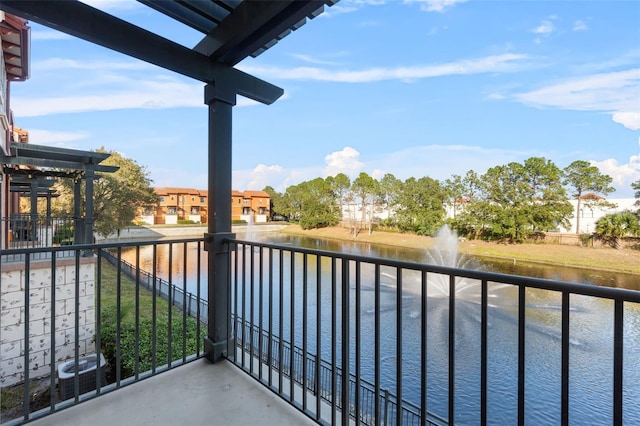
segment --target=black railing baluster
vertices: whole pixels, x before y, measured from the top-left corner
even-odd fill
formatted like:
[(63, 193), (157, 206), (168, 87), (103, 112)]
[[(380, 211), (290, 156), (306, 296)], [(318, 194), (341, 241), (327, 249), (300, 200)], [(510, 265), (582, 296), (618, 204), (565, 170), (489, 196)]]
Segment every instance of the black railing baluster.
[(562, 313), (561, 326), (562, 330), (561, 341), (561, 425), (568, 425), (569, 421), (569, 377), (570, 355), (570, 293), (566, 291), (562, 291)]
[(315, 360), (316, 360), (314, 371), (315, 375), (315, 382), (314, 386), (316, 402), (316, 411), (315, 420), (318, 421), (321, 419), (321, 376), (320, 361), (322, 358), (322, 311), (321, 294), (322, 282), (322, 258), (320, 255), (316, 255), (316, 356)]
[(356, 425), (360, 424), (361, 400), (360, 402), (361, 376), (361, 297), (361, 265), (360, 261), (356, 261), (355, 268), (356, 275), (355, 290), (355, 370), (355, 383), (354, 406), (354, 412)]
[(307, 342), (308, 311), (307, 313), (308, 295), (308, 260), (307, 253), (303, 253), (303, 294), (302, 307), (303, 311), (302, 326), (302, 401), (303, 411), (307, 411), (307, 355), (308, 351)]
[[(228, 356), (232, 357), (233, 361), (237, 363), (237, 350), (235, 342), (240, 338), (239, 332), (243, 333), (245, 330), (238, 330), (238, 319), (240, 316), (239, 294), (238, 296), (239, 288), (239, 255), (241, 244), (235, 242), (235, 251), (233, 252), (234, 270), (233, 276), (234, 284), (233, 299), (234, 308), (232, 311), (234, 317), (232, 334), (228, 333), (230, 337), (229, 340), (233, 339), (234, 342), (232, 348), (228, 350)], [(230, 328), (232, 321), (228, 321)], [(242, 350), (244, 351), (244, 346)]]
[(526, 344), (525, 340), (526, 318), (526, 287), (520, 284), (518, 295), (518, 424), (524, 424), (525, 420), (525, 350)]
[(135, 322), (135, 330), (134, 353), (135, 358), (134, 363), (134, 374), (135, 380), (139, 379), (140, 339), (140, 247), (136, 245), (135, 252)]
[(30, 369), (30, 347), (29, 343), (30, 331), (30, 285), (31, 273), (30, 269), (31, 263), (29, 253), (25, 254), (24, 293), (24, 355), (23, 360), (24, 366), (23, 375), (24, 379), (23, 400), (23, 414), (25, 422), (29, 420), (30, 410), (30, 379), (29, 375)]
[(397, 400), (396, 419), (396, 425), (402, 425), (403, 423), (402, 419), (403, 415), (402, 405), (403, 403), (402, 396), (402, 383), (403, 385), (402, 376), (403, 371), (402, 364), (402, 315), (403, 311), (402, 306), (403, 287), (402, 274), (402, 268), (397, 267), (396, 270), (396, 333), (396, 396)]
[(263, 301), (264, 284), (263, 280), (264, 276), (263, 271), (264, 266), (263, 261), (263, 247), (259, 247), (259, 258), (258, 256), (259, 264), (259, 290), (258, 313), (258, 320), (259, 324), (258, 333), (258, 376), (261, 381), (263, 380), (263, 335), (262, 330), (264, 329), (263, 316), (263, 307), (264, 299)]
[(456, 292), (455, 285), (456, 284), (454, 275), (449, 275), (449, 293), (448, 344), (449, 371), (448, 372), (448, 420), (449, 424), (455, 424), (455, 314), (456, 300), (455, 296)]
[[(201, 292), (201, 254), (202, 246), (200, 241), (197, 242), (196, 261), (196, 269), (197, 273), (196, 278), (196, 342), (196, 353), (199, 355), (201, 352), (201, 312), (200, 308)], [(227, 341), (231, 340), (229, 334), (227, 334)], [(230, 304), (228, 304), (229, 313), (230, 311)], [(229, 298), (230, 296), (230, 292), (228, 292)], [(226, 323), (229, 324), (230, 320)]]
[(421, 359), (420, 394), (420, 419), (423, 426), (427, 424), (427, 311), (427, 272), (422, 270), (421, 277), (421, 322), (420, 355)]
[[(250, 347), (249, 356), (249, 371), (252, 376), (254, 371), (253, 365), (254, 363), (254, 354), (255, 350), (254, 343), (254, 335), (253, 331), (255, 323), (254, 313), (255, 305), (254, 307), (255, 293), (255, 259), (254, 252), (255, 246), (251, 244), (249, 245), (250, 253), (250, 261), (249, 268), (250, 282), (249, 307), (250, 311), (249, 316), (249, 322), (251, 326), (249, 330), (249, 342), (250, 340), (249, 349)], [(243, 319), (247, 319), (246, 318), (243, 314)]]
[(381, 345), (380, 340), (381, 336), (380, 329), (380, 296), (381, 298), (380, 287), (380, 263), (375, 263), (374, 290), (374, 379), (375, 405), (374, 410), (375, 422), (375, 426), (380, 426), (382, 423), (382, 416), (380, 400), (381, 396), (381, 383), (380, 370), (381, 366), (380, 353)]
[(76, 309), (74, 309), (74, 361), (75, 365), (74, 370), (74, 400), (77, 404), (79, 400), (80, 390), (80, 370), (79, 366), (80, 358), (80, 282), (80, 262), (81, 250), (75, 250), (75, 260), (74, 289), (75, 293), (74, 297), (74, 301)]
[(242, 279), (241, 281), (242, 285), (241, 292), (242, 290), (240, 323), (241, 327), (241, 341), (242, 345), (241, 360), (241, 365), (243, 369), (245, 368), (246, 346), (246, 332), (244, 324), (247, 318), (246, 313), (246, 292), (246, 279), (247, 275), (246, 272), (247, 268), (246, 255), (247, 244), (242, 244), (242, 263), (241, 267), (242, 271)]
[(623, 354), (624, 324), (623, 320), (624, 312), (624, 301), (618, 297), (614, 301), (614, 330), (613, 361), (613, 425), (624, 425), (623, 412), (623, 373), (624, 369), (623, 360)]
[(481, 280), (481, 287), (481, 358), (480, 362), (481, 370), (481, 381), (480, 385), (481, 401), (480, 405), (481, 413), (480, 419), (481, 425), (485, 426), (488, 422), (487, 397), (488, 392), (487, 385), (487, 373), (488, 353), (487, 348), (488, 328), (488, 284), (487, 280)]
[(331, 256), (331, 280), (332, 290), (331, 325), (331, 405), (332, 409), (331, 422), (332, 426), (336, 424), (338, 391), (337, 388), (337, 372), (336, 368), (337, 364), (337, 290), (336, 263), (336, 256)]
[(341, 422), (343, 426), (349, 425), (351, 404), (350, 397), (349, 368), (350, 360), (350, 292), (349, 267), (349, 260), (343, 259), (341, 261), (342, 270), (341, 277), (341, 327), (341, 348), (342, 352), (341, 363), (341, 402), (342, 409), (341, 418)]
[[(284, 335), (284, 272), (284, 250), (280, 249), (279, 252), (279, 334), (278, 336), (281, 341)], [(282, 342), (278, 344), (278, 360), (279, 372), (278, 377), (279, 381), (278, 386), (278, 391), (281, 396), (283, 396), (283, 359), (284, 355)]]
[(157, 295), (158, 291), (157, 286), (157, 244), (153, 244), (152, 249), (152, 284), (153, 288), (152, 301), (152, 353), (151, 351), (152, 374), (155, 375), (156, 371), (157, 361), (156, 357), (157, 343)]
[(121, 357), (121, 326), (122, 328), (121, 319), (122, 315), (121, 308), (121, 290), (122, 256), (122, 247), (117, 247), (117, 258), (116, 260), (117, 264), (116, 287), (116, 383), (117, 387), (120, 387), (122, 362)]
[(187, 305), (187, 273), (188, 271), (187, 264), (188, 247), (186, 241), (183, 244), (183, 287), (182, 316), (182, 360), (185, 364), (187, 357), (187, 314), (188, 310)]
[(289, 372), (290, 376), (289, 385), (289, 401), (293, 402), (295, 398), (294, 391), (294, 386), (295, 368), (293, 356), (294, 352), (293, 349), (295, 345), (295, 252), (290, 250), (290, 298), (291, 302), (290, 311), (290, 340), (291, 348), (289, 360)]
[[(50, 384), (49, 388), (50, 394), (50, 412), (55, 412), (56, 394), (56, 380), (55, 355), (56, 341), (55, 337), (56, 317), (56, 254), (52, 252), (51, 261), (51, 276), (50, 299), (51, 306), (50, 319)], [(96, 325), (97, 327), (96, 336), (96, 347), (97, 353), (100, 353), (100, 294), (100, 290), (98, 285), (96, 299), (97, 318), (98, 318)], [(100, 276), (100, 266), (98, 263), (98, 279)], [(97, 391), (99, 393), (100, 388), (98, 384)]]
[(173, 278), (173, 245), (171, 242), (168, 246), (168, 315), (168, 333), (167, 364), (170, 369), (172, 365), (172, 358), (173, 337), (172, 330), (173, 326), (172, 319), (174, 295)]
[(268, 258), (269, 272), (269, 302), (268, 306), (269, 312), (268, 317), (268, 345), (267, 349), (268, 371), (268, 384), (270, 389), (273, 384), (272, 378), (273, 362), (272, 341), (273, 343), (273, 272), (273, 248), (269, 247), (268, 252), (269, 260)]

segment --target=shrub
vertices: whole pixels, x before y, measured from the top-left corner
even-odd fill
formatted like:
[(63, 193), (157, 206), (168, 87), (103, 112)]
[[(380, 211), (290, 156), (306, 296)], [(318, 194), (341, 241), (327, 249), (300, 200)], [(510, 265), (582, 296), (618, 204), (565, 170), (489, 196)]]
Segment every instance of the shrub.
[[(120, 333), (121, 377), (126, 378), (135, 375), (135, 362), (136, 334), (135, 323), (130, 321), (122, 321)], [(152, 319), (147, 317), (141, 317), (139, 322), (138, 363), (139, 372), (149, 371), (153, 368), (154, 355), (152, 343), (153, 337)], [(103, 312), (101, 335), (102, 351), (111, 366), (115, 368), (116, 364), (116, 341), (117, 333), (115, 307), (111, 307)], [(169, 331), (168, 317), (159, 314), (156, 320), (156, 337), (155, 366), (161, 366), (168, 363)], [(182, 313), (175, 310), (171, 325), (171, 361), (183, 358), (183, 328)], [(196, 320), (187, 316), (186, 333), (186, 356), (196, 353), (198, 345), (198, 339), (196, 333)]]
[(581, 233), (580, 235), (579, 233), (579, 238), (582, 245), (583, 246), (588, 246), (593, 243), (593, 234), (585, 233)]
[(69, 224), (64, 225), (64, 226), (57, 228), (52, 238), (52, 242), (55, 244), (64, 245), (69, 245), (73, 244), (74, 232), (73, 225)]

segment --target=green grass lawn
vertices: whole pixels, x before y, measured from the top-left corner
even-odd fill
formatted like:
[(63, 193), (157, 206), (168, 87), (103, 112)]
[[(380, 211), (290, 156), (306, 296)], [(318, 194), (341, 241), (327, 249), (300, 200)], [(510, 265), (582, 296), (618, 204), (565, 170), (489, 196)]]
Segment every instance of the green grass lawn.
[[(167, 301), (159, 296), (154, 297), (152, 292), (142, 287), (137, 290), (134, 281), (122, 274), (120, 280), (120, 302), (118, 306), (118, 275), (115, 267), (103, 259), (100, 278), (96, 281), (101, 284), (100, 290), (101, 338), (101, 349), (115, 374), (117, 349), (118, 323), (118, 311), (120, 315), (120, 328), (121, 378), (130, 377), (136, 373), (136, 354), (138, 362), (137, 372), (141, 373), (193, 354), (202, 349), (204, 336), (206, 329), (202, 326), (198, 328), (196, 319), (186, 315), (186, 322), (182, 311), (174, 307), (170, 310)], [(136, 318), (138, 318), (138, 328), (136, 331)]]

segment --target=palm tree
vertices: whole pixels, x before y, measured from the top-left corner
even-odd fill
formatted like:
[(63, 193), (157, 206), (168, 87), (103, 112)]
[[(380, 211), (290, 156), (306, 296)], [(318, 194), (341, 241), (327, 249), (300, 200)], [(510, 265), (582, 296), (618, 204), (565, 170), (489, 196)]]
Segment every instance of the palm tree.
[(640, 220), (637, 215), (629, 211), (622, 212), (609, 214), (599, 219), (596, 224), (596, 233), (598, 237), (615, 248), (619, 248), (619, 240), (624, 237), (640, 235)]

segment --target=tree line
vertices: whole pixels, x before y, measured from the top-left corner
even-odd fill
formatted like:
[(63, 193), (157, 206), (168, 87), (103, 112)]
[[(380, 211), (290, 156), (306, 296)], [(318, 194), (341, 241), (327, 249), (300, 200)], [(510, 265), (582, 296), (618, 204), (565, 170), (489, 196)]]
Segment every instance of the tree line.
[[(569, 226), (569, 219), (575, 215), (579, 231), (580, 210), (586, 204), (612, 206), (601, 197), (584, 197), (591, 193), (605, 197), (614, 191), (611, 177), (600, 172), (598, 168), (583, 160), (577, 160), (562, 170), (550, 160), (542, 157), (532, 157), (521, 163), (515, 162), (491, 168), (482, 175), (470, 170), (464, 176), (454, 175), (442, 182), (427, 176), (418, 178), (411, 177), (403, 181), (388, 173), (378, 180), (363, 172), (352, 180), (343, 173), (325, 178), (320, 177), (291, 186), (281, 194), (269, 186), (263, 189), (271, 195), (272, 213), (284, 216), (306, 229), (334, 226), (343, 219), (351, 224), (354, 234), (373, 225), (381, 213), (386, 212), (387, 218), (377, 223), (387, 229), (424, 235), (434, 235), (443, 224), (447, 223), (461, 235), (471, 238), (520, 242), (537, 234)], [(640, 234), (639, 211), (624, 212), (603, 217), (596, 231), (623, 236)], [(636, 205), (640, 206), (640, 180), (632, 184), (637, 200)], [(578, 199), (575, 212), (569, 199)]]
[[(464, 176), (456, 175), (442, 181), (428, 177), (410, 178), (403, 181), (388, 173), (378, 180), (363, 172), (352, 180), (342, 173), (324, 179), (320, 177), (290, 186), (282, 194), (269, 187), (263, 189), (271, 195), (271, 214), (282, 215), (308, 229), (335, 225), (344, 218), (355, 234), (376, 224), (391, 230), (432, 236), (446, 222), (463, 237), (498, 240), (522, 241), (538, 233), (568, 226), (568, 220), (575, 214), (579, 230), (580, 209), (585, 205), (609, 205), (604, 199), (583, 197), (589, 193), (607, 195), (615, 190), (611, 187), (612, 178), (583, 160), (575, 161), (562, 170), (551, 161), (541, 157), (532, 157), (521, 163), (514, 162), (492, 168), (482, 175), (470, 170)], [(133, 160), (102, 147), (95, 151), (112, 154), (103, 164), (120, 166), (116, 173), (102, 175), (94, 184), (94, 205), (95, 231), (104, 236), (124, 228), (132, 223), (139, 209), (156, 203), (157, 199), (147, 169)], [(640, 234), (640, 179), (632, 184), (635, 194), (637, 211), (616, 213), (604, 216), (597, 223), (596, 234), (616, 245), (620, 237)], [(52, 203), (52, 213), (57, 216), (73, 216), (73, 180), (62, 179), (55, 185), (59, 195)], [(571, 208), (570, 198), (577, 199), (576, 211)], [(388, 217), (378, 223), (376, 218), (383, 213)], [(81, 208), (84, 213), (84, 193)]]

